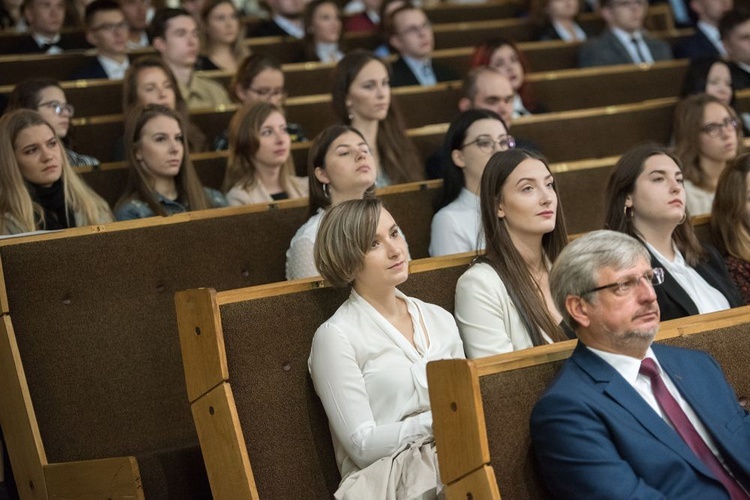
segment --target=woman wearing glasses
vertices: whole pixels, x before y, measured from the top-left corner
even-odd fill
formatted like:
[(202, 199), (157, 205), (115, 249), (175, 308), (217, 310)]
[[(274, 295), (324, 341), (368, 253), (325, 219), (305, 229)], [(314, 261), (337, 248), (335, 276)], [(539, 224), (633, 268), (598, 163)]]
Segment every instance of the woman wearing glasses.
[(684, 178), (684, 187), (687, 197), (687, 207), (690, 214), (695, 215), (710, 213), (719, 177), (729, 162), (735, 158), (742, 150), (742, 129), (738, 117), (730, 106), (707, 94), (698, 94), (686, 98), (678, 104), (675, 114), (675, 153), (682, 163)]
[(389, 70), (385, 63), (369, 52), (361, 50), (353, 50), (340, 61), (335, 70), (332, 97), (334, 111), (344, 124), (350, 125), (360, 131), (371, 146), (372, 159), (376, 167), (378, 187), (421, 180), (423, 176), (423, 164), (414, 146), (406, 135), (400, 115), (391, 99), (390, 77)]
[(254, 104), (245, 106), (235, 114), (230, 124), (230, 141), (229, 156), (224, 184), (228, 203), (233, 206), (295, 198), (306, 197), (308, 193), (308, 178), (294, 176), (295, 169), (290, 152), (291, 141), (287, 129), (287, 122), (281, 110), (275, 105), (263, 101)]
[(64, 142), (66, 155), (69, 163), (72, 167), (93, 166), (99, 166), (99, 160), (90, 156), (78, 153), (68, 148), (69, 142), (70, 123), (75, 111), (73, 106), (68, 103), (64, 92), (58, 81), (47, 78), (36, 78), (21, 82), (15, 86), (9, 97), (8, 110), (19, 109), (31, 109), (39, 112), (52, 127), (60, 140)]
[(700, 243), (696, 237), (686, 207), (686, 195), (679, 159), (664, 148), (653, 144), (645, 144), (634, 147), (624, 154), (616, 165), (608, 183), (606, 202), (606, 227), (639, 238), (651, 255), (652, 267), (664, 268), (664, 283), (656, 291), (662, 321), (722, 310), (742, 305), (742, 300), (731, 280), (721, 257), (715, 248)]
[(112, 212), (106, 202), (89, 188), (70, 167), (60, 141), (52, 126), (37, 112), (25, 108), (7, 112), (0, 120), (0, 235), (15, 234), (40, 230), (54, 230), (106, 223), (113, 220)]
[(488, 160), (494, 152), (507, 150), (513, 148), (515, 144), (500, 116), (490, 110), (469, 110), (462, 113), (451, 125), (445, 137), (442, 156), (452, 159), (450, 163), (445, 165), (442, 173), (443, 185), (441, 195), (436, 201), (436, 213), (432, 220), (429, 252), (431, 256), (436, 256), (473, 251), (484, 248), (484, 240), (481, 236), (481, 225), (479, 195), (481, 178)]
[(480, 191), (481, 218), (485, 239), (486, 255), (477, 259), (457, 282), (455, 300), (455, 315), (468, 357), (475, 358), (508, 352), (568, 339), (568, 335), (561, 324), (562, 318), (552, 299), (549, 284), (549, 269), (567, 242), (567, 237), (563, 213), (552, 175), (543, 158), (534, 153), (519, 149), (512, 149), (508, 151), (495, 153), (489, 160), (482, 176)]

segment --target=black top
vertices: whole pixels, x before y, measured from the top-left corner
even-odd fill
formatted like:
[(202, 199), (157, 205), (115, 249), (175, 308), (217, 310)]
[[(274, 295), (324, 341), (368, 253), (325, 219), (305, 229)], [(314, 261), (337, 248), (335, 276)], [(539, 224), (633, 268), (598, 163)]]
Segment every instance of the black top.
[(43, 209), (44, 225), (44, 229), (51, 230), (64, 229), (70, 227), (75, 227), (75, 218), (74, 214), (66, 204), (65, 199), (62, 178), (48, 187), (44, 187), (30, 183), (30, 193), (32, 197)]

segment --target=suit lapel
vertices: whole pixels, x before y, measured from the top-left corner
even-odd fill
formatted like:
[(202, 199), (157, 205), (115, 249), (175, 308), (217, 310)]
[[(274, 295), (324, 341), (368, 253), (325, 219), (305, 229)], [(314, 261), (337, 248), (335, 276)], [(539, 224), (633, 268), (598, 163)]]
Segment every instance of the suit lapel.
[(634, 62), (629, 52), (628, 51), (611, 31), (607, 31), (606, 39), (609, 44), (614, 52), (618, 54), (620, 58), (627, 62), (633, 63)]
[[(684, 289), (680, 286), (672, 275), (665, 269), (664, 272), (664, 282), (657, 290), (657, 294), (663, 291), (667, 295), (683, 309), (689, 315), (695, 315), (699, 314), (698, 308)], [(652, 267), (662, 267), (662, 265), (647, 247), (648, 250), (651, 257), (651, 263)]]
[(580, 341), (572, 358), (594, 381), (601, 389), (604, 394), (625, 410), (655, 439), (661, 442), (703, 474), (709, 477), (713, 477), (701, 460), (697, 457), (677, 433), (653, 410), (630, 384), (613, 368), (609, 364), (592, 352), (590, 352)]

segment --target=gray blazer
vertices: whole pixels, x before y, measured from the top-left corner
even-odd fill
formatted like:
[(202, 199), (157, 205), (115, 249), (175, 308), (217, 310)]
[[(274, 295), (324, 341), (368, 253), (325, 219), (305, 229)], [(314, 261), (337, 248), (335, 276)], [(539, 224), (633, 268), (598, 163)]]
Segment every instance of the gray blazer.
[[(634, 63), (628, 51), (611, 31), (605, 30), (601, 35), (586, 42), (581, 48), (579, 55), (579, 67), (586, 67)], [(660, 40), (644, 36), (644, 40), (650, 51), (654, 61), (669, 60), (673, 58), (670, 46), (666, 43)]]

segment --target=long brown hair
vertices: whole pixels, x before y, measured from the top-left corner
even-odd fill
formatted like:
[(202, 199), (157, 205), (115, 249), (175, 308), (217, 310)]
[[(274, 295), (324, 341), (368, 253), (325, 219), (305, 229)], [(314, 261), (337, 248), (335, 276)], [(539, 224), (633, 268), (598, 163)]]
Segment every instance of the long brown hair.
[[(154, 213), (163, 216), (167, 215), (157, 198), (156, 192), (151, 184), (150, 175), (136, 156), (136, 152), (140, 144), (142, 130), (147, 123), (158, 116), (165, 116), (175, 120), (184, 132), (185, 128), (180, 116), (177, 112), (161, 105), (152, 104), (145, 106), (138, 105), (126, 116), (125, 127), (125, 139), (126, 155), (129, 166), (129, 175), (125, 190), (117, 204), (118, 207), (131, 199), (138, 198), (147, 203)], [(190, 211), (210, 208), (210, 204), (207, 199), (202, 186), (191, 162), (189, 157), (186, 137), (183, 133), (183, 156), (181, 166), (175, 180), (178, 193), (178, 200), (188, 205)]]
[[(423, 179), (423, 165), (416, 148), (406, 134), (402, 119), (395, 103), (392, 99), (386, 118), (378, 123), (377, 145), (369, 145), (377, 148), (380, 158), (381, 167), (393, 184), (418, 181)], [(346, 104), (346, 98), (353, 82), (364, 66), (371, 61), (376, 61), (384, 66), (390, 76), (390, 69), (387, 64), (370, 52), (363, 50), (352, 50), (338, 64), (334, 72), (332, 99), (334, 111), (344, 124), (350, 125), (351, 121)]]
[[(529, 158), (541, 161), (549, 172), (549, 167), (543, 157), (535, 153), (521, 149), (513, 149), (508, 151), (495, 153), (489, 160), (482, 176), (480, 194), (481, 219), (486, 240), (486, 252), (485, 259), (497, 273), (503, 282), (525, 325), (534, 346), (546, 344), (541, 333), (546, 333), (554, 342), (568, 339), (560, 326), (553, 320), (547, 308), (539, 285), (534, 279), (527, 263), (513, 243), (506, 223), (497, 217), (499, 205), (502, 201), (502, 191), (508, 178), (521, 162)], [(558, 195), (555, 225), (554, 230), (542, 236), (542, 246), (544, 254), (552, 264), (567, 243), (567, 232), (561, 203)], [(557, 187), (553, 183), (553, 188), (557, 194)]]
[[(628, 216), (625, 209), (627, 197), (634, 192), (636, 181), (643, 171), (645, 163), (650, 157), (657, 155), (665, 155), (672, 159), (681, 170), (681, 161), (666, 148), (653, 143), (645, 143), (632, 148), (623, 155), (615, 166), (609, 179), (606, 191), (605, 205), (607, 212), (605, 220), (605, 228), (625, 233), (645, 241), (642, 235), (636, 230), (632, 216)], [(703, 250), (695, 234), (689, 215), (686, 209), (686, 220), (675, 228), (671, 236), (672, 240), (682, 254), (686, 262), (691, 266), (695, 266), (704, 255)]]
[(697, 186), (706, 188), (706, 174), (700, 166), (700, 143), (699, 139), (704, 123), (704, 113), (707, 106), (712, 103), (722, 106), (738, 124), (736, 131), (737, 139), (737, 155), (742, 151), (743, 135), (741, 121), (733, 109), (723, 103), (718, 98), (702, 93), (686, 97), (678, 104), (675, 110), (674, 126), (675, 144), (675, 154), (682, 162), (684, 177)]
[(722, 173), (719, 179), (711, 213), (710, 225), (714, 243), (731, 256), (750, 262), (750, 228), (748, 222), (746, 209), (748, 184), (747, 177), (750, 172), (750, 154), (745, 154), (736, 158)]
[(245, 26), (234, 3), (230, 0), (207, 0), (201, 10), (200, 15), (203, 25), (200, 31), (202, 40), (201, 49), (202, 54), (208, 56), (211, 48), (211, 41), (208, 36), (207, 29), (208, 19), (212, 11), (220, 5), (225, 3), (231, 6), (238, 17), (238, 32), (237, 37), (232, 45), (232, 52), (235, 59), (239, 62), (249, 55), (250, 51), (248, 47), (245, 43)]

